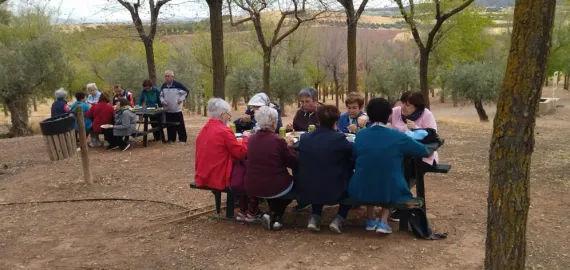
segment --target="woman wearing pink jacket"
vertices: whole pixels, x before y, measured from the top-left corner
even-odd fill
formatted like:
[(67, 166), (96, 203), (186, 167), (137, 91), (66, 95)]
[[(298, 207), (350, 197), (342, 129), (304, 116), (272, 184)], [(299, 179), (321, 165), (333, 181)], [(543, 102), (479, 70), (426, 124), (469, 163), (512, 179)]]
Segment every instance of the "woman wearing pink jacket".
[[(419, 92), (407, 92), (402, 95), (401, 100), (401, 106), (394, 107), (391, 115), (388, 121), (392, 126), (392, 128), (396, 129), (402, 132), (406, 132), (413, 129), (431, 128), (437, 131), (437, 126), (434, 115), (429, 109), (425, 108), (425, 101), (423, 95)], [(438, 154), (436, 150), (431, 156), (423, 159), (423, 165), (427, 167), (435, 166), (438, 162)], [(399, 221), (399, 217), (397, 212), (391, 214), (391, 220), (395, 221)], [(411, 182), (412, 186), (416, 183)], [(425, 172), (428, 168), (424, 168)]]

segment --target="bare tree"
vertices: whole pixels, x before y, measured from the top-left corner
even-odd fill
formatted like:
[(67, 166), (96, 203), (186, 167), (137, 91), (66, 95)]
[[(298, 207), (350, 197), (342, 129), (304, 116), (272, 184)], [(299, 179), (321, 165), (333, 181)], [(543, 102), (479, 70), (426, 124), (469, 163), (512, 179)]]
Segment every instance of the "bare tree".
[[(274, 30), (272, 38), (266, 38), (262, 22), (262, 11), (266, 10), (270, 4), (265, 0), (228, 0), (230, 20), (233, 26), (248, 22), (252, 22), (260, 45), (263, 52), (263, 88), (265, 93), (270, 94), (270, 84), (271, 60), (272, 53), (275, 47), (283, 41), (287, 37), (297, 30), (302, 24), (316, 19), (320, 16), (325, 13), (326, 8), (309, 15), (305, 8), (306, 0), (302, 0), (301, 4), (298, 0), (289, 0), (292, 7), (289, 9), (280, 7), (280, 17)], [(236, 6), (245, 11), (247, 15), (238, 21), (234, 21), (232, 11), (232, 6)], [(291, 19), (291, 24), (288, 29), (281, 33), (287, 19)], [(320, 1), (321, 7), (326, 7)]]
[[(379, 46), (369, 38), (367, 36), (361, 35), (359, 39), (359, 47), (358, 49), (359, 61), (357, 61), (357, 71), (361, 71), (365, 78), (369, 75), (372, 70), (373, 64), (378, 56), (379, 48), (382, 46)], [(365, 93), (365, 102), (367, 103), (369, 99), (369, 91), (365, 85), (364, 89)], [(350, 86), (350, 60), (349, 60), (348, 69), (349, 67), (348, 73), (349, 73), (348, 77), (349, 91), (351, 91)]]
[(347, 48), (348, 70), (348, 92), (357, 91), (357, 47), (357, 27), (358, 21), (365, 8), (365, 7), (369, 0), (362, 0), (358, 9), (355, 11), (354, 0), (337, 0), (343, 7), (346, 15), (347, 31)]
[(334, 33), (329, 33), (325, 36), (329, 36), (325, 40), (329, 41), (323, 46), (326, 46), (325, 53), (322, 59), (322, 64), (328, 72), (331, 77), (334, 84), (334, 89), (336, 97), (336, 106), (339, 107), (339, 103), (340, 85), (343, 80), (344, 76), (344, 72), (343, 68), (345, 59), (343, 56), (345, 52), (345, 48), (342, 43), (342, 37), (338, 33), (331, 29), (328, 30)]
[(474, 0), (464, 0), (462, 4), (453, 8), (448, 12), (443, 12), (441, 6), (441, 0), (433, 0), (435, 7), (435, 23), (429, 32), (426, 41), (424, 42), (421, 37), (418, 28), (419, 24), (416, 17), (414, 0), (408, 0), (409, 8), (404, 7), (403, 0), (394, 0), (398, 6), (403, 17), (407, 24), (409, 25), (411, 33), (419, 50), (420, 56), (419, 75), (420, 73), (420, 88), (425, 99), (427, 108), (429, 108), (429, 96), (428, 71), (429, 57), (438, 41), (442, 36), (440, 30), (444, 22), (456, 14), (468, 7)]
[(160, 0), (156, 2), (153, 0), (148, 0), (148, 2), (150, 13), (151, 21), (148, 32), (145, 29), (140, 15), (141, 1), (137, 0), (136, 3), (132, 3), (125, 0), (115, 0), (130, 12), (133, 23), (144, 45), (145, 49), (148, 73), (149, 77), (155, 85), (157, 83), (156, 74), (156, 66), (154, 58), (154, 53), (153, 46), (158, 24), (158, 18), (160, 10), (165, 4), (172, 0)]

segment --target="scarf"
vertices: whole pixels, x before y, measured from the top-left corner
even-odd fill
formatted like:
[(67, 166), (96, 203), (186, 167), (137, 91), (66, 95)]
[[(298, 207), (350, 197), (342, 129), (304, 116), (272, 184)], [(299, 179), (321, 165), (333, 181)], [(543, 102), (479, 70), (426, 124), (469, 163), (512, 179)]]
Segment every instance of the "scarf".
[(414, 121), (415, 121), (421, 117), (424, 111), (424, 109), (420, 109), (418, 108), (411, 114), (407, 116), (404, 116), (402, 113), (401, 117), (403, 122), (406, 123), (407, 120)]

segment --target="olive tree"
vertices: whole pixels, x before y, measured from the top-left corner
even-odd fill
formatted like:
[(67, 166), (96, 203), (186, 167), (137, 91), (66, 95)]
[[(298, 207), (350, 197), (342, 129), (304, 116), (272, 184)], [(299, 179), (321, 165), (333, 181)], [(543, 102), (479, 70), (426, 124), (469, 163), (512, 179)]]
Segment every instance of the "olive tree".
[(46, 96), (46, 91), (50, 91), (60, 86), (68, 69), (68, 64), (62, 50), (62, 45), (55, 30), (50, 23), (50, 18), (44, 10), (37, 8), (23, 11), (11, 18), (9, 24), (0, 24), (0, 72), (0, 98), (7, 106), (10, 113), (12, 125), (9, 132), (11, 136), (25, 136), (31, 133), (28, 123), (28, 107), (31, 97)]
[(391, 104), (395, 104), (403, 92), (415, 89), (419, 86), (419, 82), (418, 67), (413, 62), (400, 59), (393, 59), (387, 62), (383, 61), (376, 61), (373, 66), (369, 74), (366, 78), (366, 84), (370, 91), (386, 98)]
[(455, 91), (456, 91), (458, 96), (466, 99), (472, 102), (477, 111), (479, 117), (481, 121), (488, 121), (488, 117), (484, 108), (483, 104), (487, 102), (491, 102), (495, 101), (504, 75), (504, 65), (499, 64), (492, 62), (474, 62), (470, 63), (465, 63), (457, 64), (455, 70), (451, 75), (449, 79), (449, 87)]
[(283, 63), (278, 63), (275, 67), (274, 72), (274, 76), (272, 76), (270, 83), (272, 91), (271, 94), (271, 98), (279, 100), (279, 105), (284, 116), (285, 114), (285, 104), (293, 103), (296, 99), (298, 91), (307, 85), (304, 82), (302, 73), (299, 69), (287, 64)]

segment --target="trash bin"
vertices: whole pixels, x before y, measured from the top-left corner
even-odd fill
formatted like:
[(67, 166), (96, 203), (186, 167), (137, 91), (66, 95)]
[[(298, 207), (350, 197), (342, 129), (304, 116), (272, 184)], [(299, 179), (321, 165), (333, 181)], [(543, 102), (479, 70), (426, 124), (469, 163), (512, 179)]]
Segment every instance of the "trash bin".
[(46, 119), (40, 122), (40, 127), (48, 152), (51, 161), (66, 159), (75, 155), (77, 147), (76, 140), (76, 136), (74, 128), (75, 118), (73, 114), (69, 113), (57, 116)]

